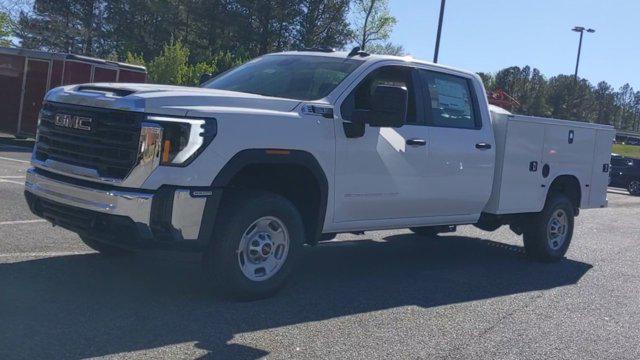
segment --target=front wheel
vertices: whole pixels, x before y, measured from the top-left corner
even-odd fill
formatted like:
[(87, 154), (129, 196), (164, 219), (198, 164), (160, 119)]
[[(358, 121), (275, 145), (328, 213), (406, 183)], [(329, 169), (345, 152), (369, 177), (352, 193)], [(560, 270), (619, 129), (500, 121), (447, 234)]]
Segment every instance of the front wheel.
[(635, 180), (631, 180), (628, 184), (627, 189), (631, 195), (638, 196), (640, 196), (640, 180), (638, 179), (633, 179)]
[(276, 194), (264, 192), (252, 192), (241, 194), (235, 194), (226, 199), (224, 209), (217, 221), (211, 245), (205, 255), (205, 265), (216, 288), (225, 294), (238, 299), (251, 300), (267, 297), (273, 294), (285, 284), (304, 243), (304, 229), (301, 217), (295, 206), (288, 200)]
[(544, 262), (556, 262), (563, 258), (567, 251), (572, 239), (574, 224), (574, 207), (571, 201), (563, 194), (551, 194), (545, 205), (543, 211), (532, 216), (529, 222), (524, 229), (524, 243), (527, 256), (533, 259)]

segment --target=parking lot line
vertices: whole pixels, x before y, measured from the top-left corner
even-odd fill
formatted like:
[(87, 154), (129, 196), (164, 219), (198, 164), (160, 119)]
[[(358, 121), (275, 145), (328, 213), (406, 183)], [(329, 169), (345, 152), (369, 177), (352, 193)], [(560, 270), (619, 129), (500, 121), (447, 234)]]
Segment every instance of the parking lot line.
[(18, 162), (23, 163), (30, 163), (30, 161), (17, 159), (5, 157), (0, 157), (0, 160), (5, 160)]
[(0, 222), (0, 226), (5, 225), (27, 224), (32, 223), (39, 223), (46, 222), (46, 220), (42, 219), (35, 219), (31, 220), (24, 220), (8, 221)]
[(23, 175), (21, 176), (0, 176), (0, 179), (22, 179), (26, 177)]
[(7, 257), (19, 257), (17, 256), (26, 257), (56, 257), (61, 256), (78, 255), (91, 254), (91, 251), (69, 251), (67, 252), (38, 252), (16, 253), (8, 253), (0, 254), (0, 258)]
[(4, 179), (0, 178), (0, 182), (12, 183), (15, 184), (24, 186), (24, 182), (17, 181)]

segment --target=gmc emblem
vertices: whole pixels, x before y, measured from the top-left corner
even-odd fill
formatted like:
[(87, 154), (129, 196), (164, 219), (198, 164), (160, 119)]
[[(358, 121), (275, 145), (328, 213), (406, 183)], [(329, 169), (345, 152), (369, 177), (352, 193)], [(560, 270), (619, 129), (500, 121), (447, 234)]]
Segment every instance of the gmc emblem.
[(57, 126), (77, 129), (87, 131), (91, 131), (91, 125), (92, 119), (87, 117), (74, 116), (66, 114), (56, 114), (54, 121), (54, 124)]

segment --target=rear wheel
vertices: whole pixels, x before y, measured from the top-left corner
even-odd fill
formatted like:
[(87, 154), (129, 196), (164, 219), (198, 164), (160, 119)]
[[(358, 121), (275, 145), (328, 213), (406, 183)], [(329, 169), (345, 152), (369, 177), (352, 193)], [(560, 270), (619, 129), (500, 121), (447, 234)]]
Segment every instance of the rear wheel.
[(304, 242), (304, 231), (302, 219), (298, 211), (290, 201), (278, 195), (265, 192), (252, 192), (244, 194), (235, 194), (226, 200), (221, 215), (217, 222), (210, 248), (205, 255), (205, 266), (213, 282), (214, 286), (226, 295), (245, 300), (257, 299), (270, 296), (282, 287), (290, 274)]
[(538, 261), (549, 262), (554, 262), (563, 258), (569, 247), (573, 235), (574, 219), (574, 207), (569, 198), (562, 194), (551, 194), (545, 205), (543, 211), (532, 216), (529, 222), (525, 227), (524, 232), (524, 243), (527, 256)]
[(633, 179), (635, 180), (631, 180), (628, 184), (627, 189), (631, 195), (638, 196), (640, 196), (640, 180), (638, 179)]
[(79, 236), (82, 242), (89, 247), (94, 250), (104, 255), (111, 256), (117, 256), (129, 254), (133, 253), (133, 251), (120, 247), (113, 245), (107, 243), (101, 242), (90, 236), (85, 234), (80, 234)]

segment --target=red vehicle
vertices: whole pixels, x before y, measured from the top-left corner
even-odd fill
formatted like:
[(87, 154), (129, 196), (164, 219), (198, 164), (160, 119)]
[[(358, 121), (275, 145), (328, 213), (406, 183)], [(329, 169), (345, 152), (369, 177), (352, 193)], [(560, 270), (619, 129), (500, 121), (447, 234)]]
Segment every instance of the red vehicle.
[(120, 82), (143, 83), (148, 79), (145, 67), (64, 53), (55, 53), (15, 48), (0, 47), (0, 104), (0, 132), (12, 134), (18, 137), (32, 137), (36, 134), (37, 117), (41, 107), (44, 96), (49, 89), (64, 85), (95, 82)]

